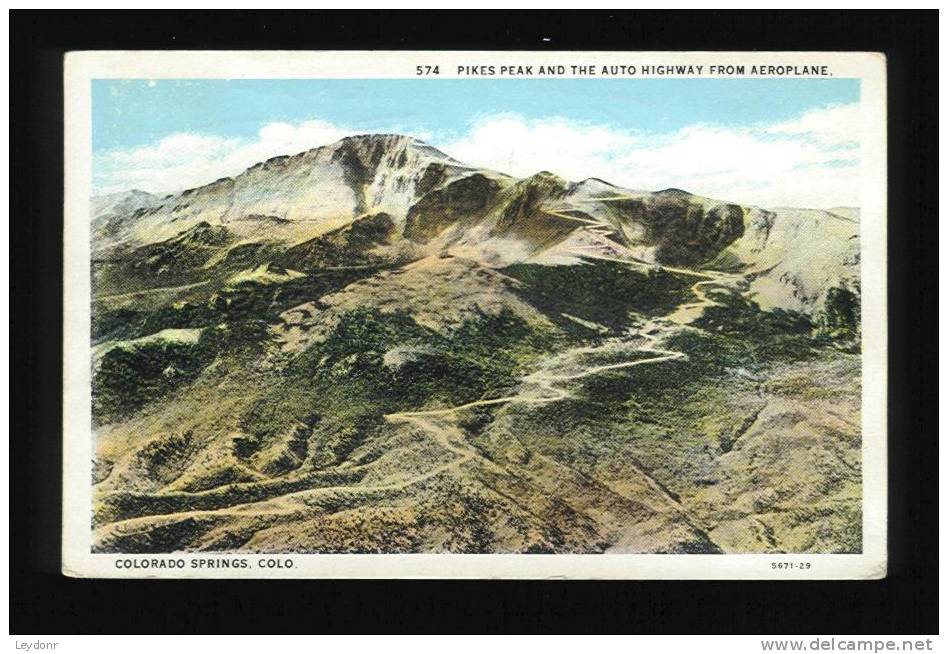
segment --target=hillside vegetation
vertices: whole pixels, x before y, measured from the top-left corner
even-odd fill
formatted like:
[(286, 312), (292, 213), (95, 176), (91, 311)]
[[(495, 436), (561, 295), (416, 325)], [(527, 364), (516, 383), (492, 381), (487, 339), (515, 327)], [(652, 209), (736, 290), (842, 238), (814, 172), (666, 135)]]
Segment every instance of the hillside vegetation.
[(108, 553), (235, 549), (262, 552), (664, 553), (861, 552), (860, 302), (858, 268), (858, 212), (770, 211), (696, 196), (674, 189), (651, 193), (618, 188), (600, 180), (569, 182), (544, 171), (523, 180), (467, 166), (416, 140), (375, 134), (264, 162), (236, 177), (161, 198), (138, 192), (95, 200), (93, 274), (94, 548)]

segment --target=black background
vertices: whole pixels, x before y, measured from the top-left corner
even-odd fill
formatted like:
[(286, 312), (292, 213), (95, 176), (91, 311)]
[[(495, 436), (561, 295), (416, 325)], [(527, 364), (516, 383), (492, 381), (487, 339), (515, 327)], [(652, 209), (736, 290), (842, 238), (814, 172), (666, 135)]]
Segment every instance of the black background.
[[(15, 634), (140, 633), (506, 632), (749, 633), (936, 633), (938, 608), (937, 421), (937, 11), (472, 12), (217, 12), (11, 11), (11, 169), (10, 248), (11, 291), (10, 560), (10, 629)], [(762, 50), (885, 51), (889, 61), (889, 396), (890, 572), (886, 580), (862, 582), (554, 582), (96, 581), (67, 579), (59, 574), (61, 470), (62, 202), (62, 52), (72, 49), (259, 49), (644, 50)]]

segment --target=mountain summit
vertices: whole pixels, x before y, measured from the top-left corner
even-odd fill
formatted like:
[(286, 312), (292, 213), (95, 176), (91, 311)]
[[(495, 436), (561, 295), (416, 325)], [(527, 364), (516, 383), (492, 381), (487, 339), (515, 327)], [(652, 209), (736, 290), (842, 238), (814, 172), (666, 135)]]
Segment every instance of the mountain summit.
[(274, 228), (286, 239), (314, 236), (371, 211), (386, 211), (403, 217), (409, 207), (420, 195), (448, 179), (464, 173), (468, 168), (427, 144), (406, 136), (381, 134), (348, 137), (334, 143), (289, 156), (277, 156), (255, 165), (233, 178), (223, 178), (209, 184), (170, 195), (157, 203), (152, 201), (128, 208), (144, 210), (134, 220), (118, 226), (115, 213), (103, 211), (100, 207), (112, 207), (101, 201), (94, 202), (94, 222), (111, 224), (100, 232), (99, 247), (106, 247), (119, 243), (140, 245), (165, 239), (200, 222), (224, 224), (243, 236), (263, 235)]
[[(396, 257), (416, 257), (446, 250), (494, 266), (533, 260), (555, 263), (576, 263), (591, 256), (626, 257), (655, 264), (697, 266), (714, 262), (767, 279), (754, 286), (770, 305), (807, 310), (823, 301), (829, 285), (797, 269), (814, 258), (833, 284), (853, 280), (853, 262), (858, 256), (858, 220), (832, 220), (828, 211), (804, 213), (813, 220), (793, 228), (805, 215), (794, 209), (773, 211), (700, 197), (676, 188), (653, 192), (625, 189), (595, 178), (572, 183), (546, 171), (521, 180), (499, 172), (469, 166), (415, 138), (394, 134), (368, 134), (349, 137), (299, 154), (274, 157), (249, 168), (241, 174), (161, 198), (137, 191), (92, 199), (94, 246), (97, 257), (106, 259), (170, 239), (200, 224), (225, 227), (232, 243), (246, 250), (250, 244), (289, 248), (323, 237), (371, 214), (386, 214), (395, 226), (383, 245), (395, 247)], [(780, 239), (780, 234), (792, 232), (814, 238), (820, 248), (806, 248), (798, 238)], [(791, 269), (781, 268), (780, 262), (790, 262)], [(772, 279), (768, 270), (781, 269)]]
[(560, 242), (577, 229), (594, 224), (647, 259), (695, 263), (710, 259), (742, 233), (744, 216), (761, 210), (699, 198), (681, 191), (652, 194), (623, 189), (593, 178), (574, 184), (545, 171), (521, 181), (499, 172), (471, 167), (412, 137), (390, 134), (352, 136), (296, 155), (275, 157), (250, 167), (242, 174), (168, 196), (161, 200), (138, 194), (109, 202), (98, 197), (93, 203), (97, 248), (141, 246), (170, 238), (200, 223), (223, 225), (242, 238), (267, 238), (291, 242), (317, 236), (369, 213), (386, 212), (408, 239), (424, 243), (435, 241), (442, 248), (456, 243), (510, 263), (513, 256), (531, 256)]
[(521, 179), (461, 163), (423, 142), (399, 135), (363, 135), (259, 163), (239, 175), (161, 198), (138, 192), (93, 199), (92, 409), (95, 431), (93, 548), (107, 552), (231, 551), (276, 552), (551, 552), (564, 553), (859, 552), (861, 547), (858, 211), (769, 210), (697, 196), (682, 190), (634, 191), (592, 177), (575, 183), (546, 170)]

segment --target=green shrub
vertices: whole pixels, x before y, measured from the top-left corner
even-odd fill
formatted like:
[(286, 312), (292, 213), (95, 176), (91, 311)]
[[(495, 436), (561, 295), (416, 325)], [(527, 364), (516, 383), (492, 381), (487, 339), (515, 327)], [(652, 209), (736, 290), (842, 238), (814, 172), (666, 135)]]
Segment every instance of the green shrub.
[(858, 294), (844, 287), (834, 287), (829, 289), (823, 308), (818, 320), (818, 325), (821, 330), (830, 336), (836, 338), (854, 338), (860, 333), (861, 313), (861, 307), (860, 298)]
[[(692, 278), (661, 271), (643, 269), (616, 262), (595, 261), (584, 265), (548, 266), (529, 264), (519, 264), (503, 269), (504, 273), (521, 281), (524, 285), (516, 290), (533, 304), (546, 310), (553, 320), (562, 321), (560, 314), (567, 313), (618, 330), (630, 324), (630, 312), (650, 316), (664, 315), (691, 296)], [(563, 324), (563, 328), (574, 330), (576, 326)]]
[(196, 344), (157, 340), (144, 343), (115, 347), (104, 354), (93, 378), (93, 416), (100, 423), (107, 423), (132, 413), (146, 404), (163, 396), (175, 388), (194, 379), (215, 356), (214, 348), (208, 347), (200, 341)]

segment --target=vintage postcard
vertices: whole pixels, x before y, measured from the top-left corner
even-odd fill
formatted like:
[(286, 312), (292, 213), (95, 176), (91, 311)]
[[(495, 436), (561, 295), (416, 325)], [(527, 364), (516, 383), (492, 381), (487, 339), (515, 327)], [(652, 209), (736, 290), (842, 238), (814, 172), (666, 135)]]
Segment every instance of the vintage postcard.
[(875, 53), (444, 52), (76, 52), (66, 57), (65, 370), (63, 573), (91, 577), (867, 579), (886, 575), (885, 58)]

